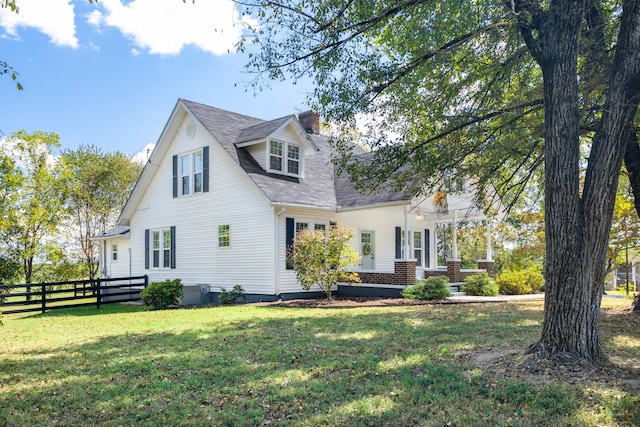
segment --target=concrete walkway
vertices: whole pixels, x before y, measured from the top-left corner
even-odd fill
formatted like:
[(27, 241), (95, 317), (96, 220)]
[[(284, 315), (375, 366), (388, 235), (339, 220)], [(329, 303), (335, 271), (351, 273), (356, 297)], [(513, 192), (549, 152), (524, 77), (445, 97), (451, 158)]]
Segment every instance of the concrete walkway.
[(543, 301), (544, 299), (544, 293), (536, 293), (538, 294), (515, 295), (482, 296), (471, 296), (467, 295), (461, 296), (452, 296), (447, 299), (447, 301), (465, 303), (472, 303), (497, 302), (520, 301), (534, 301), (538, 300)]

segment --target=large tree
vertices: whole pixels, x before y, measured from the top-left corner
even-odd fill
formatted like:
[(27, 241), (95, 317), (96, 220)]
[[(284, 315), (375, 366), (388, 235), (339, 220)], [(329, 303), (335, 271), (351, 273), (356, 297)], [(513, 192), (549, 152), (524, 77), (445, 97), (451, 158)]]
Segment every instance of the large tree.
[(31, 133), (21, 130), (6, 138), (5, 149), (14, 161), (14, 174), (20, 176), (20, 186), (16, 188), (14, 196), (6, 207), (6, 211), (9, 233), (7, 244), (10, 252), (21, 264), (25, 283), (31, 284), (36, 269), (48, 262), (58, 260), (62, 253), (60, 246), (55, 239), (56, 233), (66, 214), (65, 202), (66, 194), (63, 184), (61, 171), (55, 168), (52, 150), (60, 146), (57, 134), (38, 131)]
[(101, 234), (113, 225), (143, 166), (121, 152), (105, 153), (95, 145), (82, 146), (75, 150), (65, 150), (59, 158), (60, 168), (65, 171), (65, 186), (69, 196), (67, 204), (69, 209), (71, 237), (75, 243), (79, 258), (86, 269), (88, 276), (92, 279), (97, 276), (99, 264), (99, 248), (97, 242), (91, 238)]
[[(351, 162), (346, 144), (336, 143), (345, 153), (341, 165), (372, 187), (392, 179), (397, 187), (420, 191), (423, 183), (436, 188), (446, 169), (478, 177), (480, 197), (495, 188), (508, 204), (519, 197), (541, 165), (544, 183), (546, 254), (545, 315), (541, 337), (529, 350), (543, 357), (565, 355), (599, 362), (604, 356), (599, 342), (598, 324), (609, 232), (621, 165), (627, 145), (633, 148), (634, 118), (638, 110), (640, 78), (640, 0), (625, 0), (621, 3), (593, 0), (527, 0), (434, 2), (430, 0), (372, 1), (360, 0), (301, 0), (255, 1), (237, 1), (242, 10), (260, 20), (260, 25), (249, 28), (241, 47), (252, 55), (249, 66), (271, 79), (311, 77), (316, 86), (312, 97), (316, 106), (330, 121), (350, 126), (364, 116), (370, 125), (365, 138), (377, 155), (372, 163)], [(588, 149), (588, 159), (580, 156), (585, 145)]]

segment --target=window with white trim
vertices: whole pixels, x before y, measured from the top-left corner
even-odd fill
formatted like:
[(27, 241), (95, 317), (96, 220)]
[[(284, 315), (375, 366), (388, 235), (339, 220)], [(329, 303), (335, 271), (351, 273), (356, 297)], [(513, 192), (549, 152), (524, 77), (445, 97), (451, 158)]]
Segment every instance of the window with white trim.
[(194, 193), (199, 193), (203, 191), (203, 155), (202, 151), (198, 151), (180, 156), (181, 195), (186, 195)]
[(152, 243), (151, 247), (152, 257), (152, 268), (171, 268), (171, 234), (169, 228), (164, 230), (152, 230)]
[(414, 231), (413, 234), (413, 251), (414, 257), (416, 260), (416, 266), (422, 266), (422, 232), (418, 231)]
[(306, 222), (296, 222), (296, 226), (295, 230), (296, 234), (304, 230), (308, 230), (309, 228), (309, 224)]
[(218, 235), (219, 247), (229, 247), (230, 245), (230, 225), (219, 225), (218, 228)]
[(299, 176), (301, 173), (302, 167), (302, 156), (301, 147), (281, 141), (271, 140), (269, 144), (269, 170), (273, 172), (278, 172), (290, 175)]
[(300, 168), (300, 147), (291, 145), (287, 145), (287, 172), (294, 175), (298, 175)]
[(118, 258), (118, 245), (116, 244), (112, 244), (112, 260), (113, 262), (117, 262)]

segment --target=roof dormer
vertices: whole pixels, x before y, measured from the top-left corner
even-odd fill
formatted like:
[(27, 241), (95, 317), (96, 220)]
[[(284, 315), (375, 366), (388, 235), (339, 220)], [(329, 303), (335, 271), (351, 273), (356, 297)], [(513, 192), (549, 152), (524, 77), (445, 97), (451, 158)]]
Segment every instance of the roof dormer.
[(236, 147), (246, 149), (256, 161), (266, 172), (296, 177), (304, 177), (304, 158), (319, 150), (295, 116), (292, 115), (265, 122), (243, 129), (240, 133), (235, 143)]

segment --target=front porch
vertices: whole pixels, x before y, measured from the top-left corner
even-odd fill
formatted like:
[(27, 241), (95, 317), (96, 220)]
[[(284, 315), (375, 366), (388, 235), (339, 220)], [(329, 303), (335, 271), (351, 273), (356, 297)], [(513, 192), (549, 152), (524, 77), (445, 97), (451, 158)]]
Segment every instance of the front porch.
[(494, 277), (494, 260), (477, 260), (479, 269), (461, 269), (461, 259), (451, 259), (446, 261), (446, 268), (430, 269), (426, 268), (422, 269), (416, 267), (416, 259), (412, 260), (394, 260), (394, 272), (359, 272), (362, 283), (350, 285), (340, 285), (338, 294), (354, 296), (379, 296), (400, 297), (403, 289), (416, 283), (418, 279), (416, 272), (421, 271), (424, 278), (439, 276), (447, 276), (452, 285), (464, 282), (465, 278), (474, 274), (487, 273), (490, 277)]

